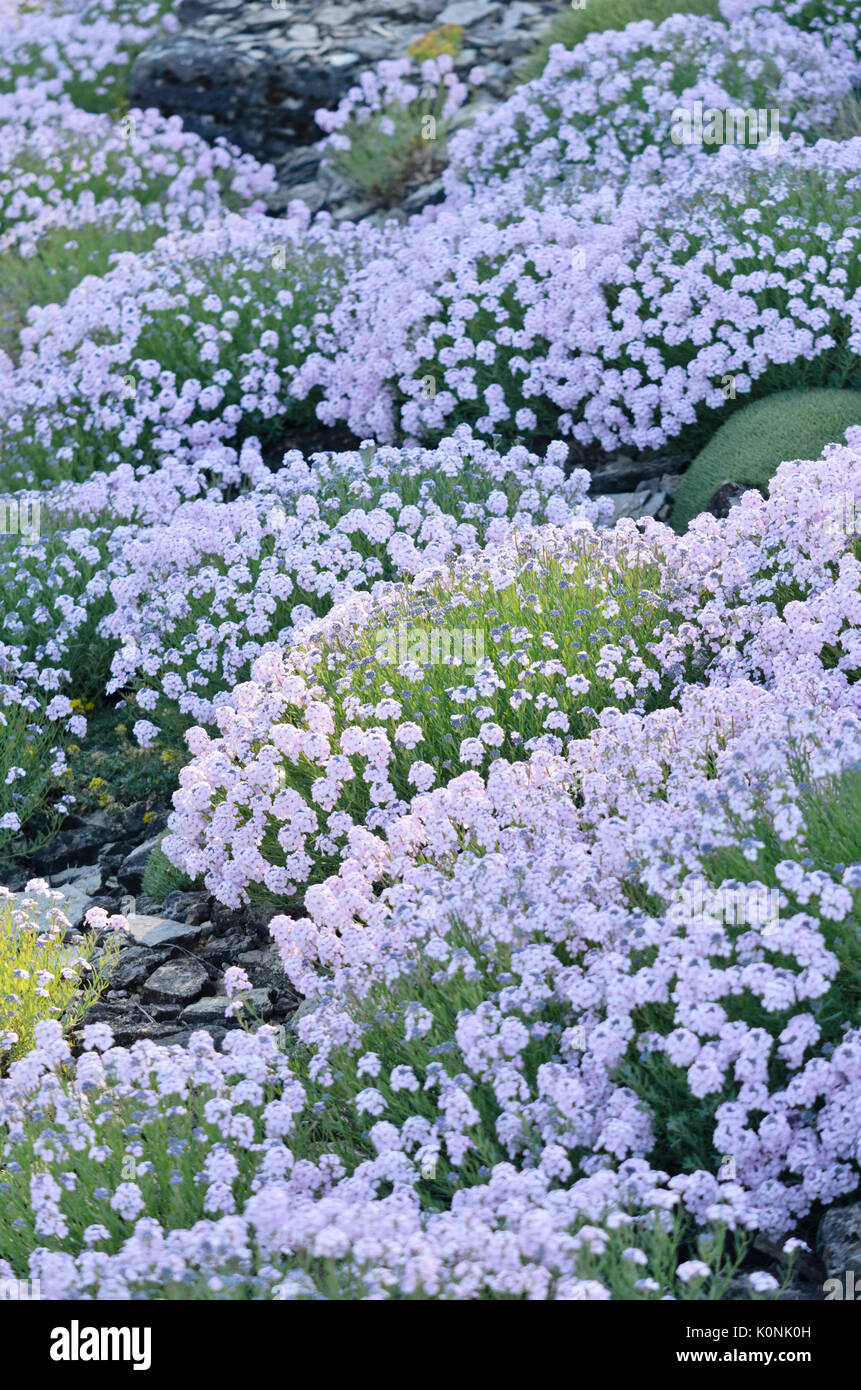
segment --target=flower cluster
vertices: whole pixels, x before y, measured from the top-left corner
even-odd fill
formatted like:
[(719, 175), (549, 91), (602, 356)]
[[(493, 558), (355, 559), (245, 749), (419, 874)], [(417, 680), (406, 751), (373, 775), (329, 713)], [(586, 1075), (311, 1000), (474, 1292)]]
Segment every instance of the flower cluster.
[[(463, 183), (472, 188), (499, 187), (513, 178), (533, 203), (552, 195), (570, 200), (579, 189), (660, 177), (667, 163), (700, 152), (674, 134), (675, 112), (693, 112), (696, 102), (713, 111), (771, 112), (778, 117), (776, 132), (773, 118), (760, 133), (758, 121), (736, 133), (740, 143), (754, 145), (776, 134), (778, 139), (796, 133), (811, 135), (832, 121), (857, 76), (857, 63), (848, 53), (830, 48), (821, 37), (792, 27), (775, 13), (727, 25), (709, 18), (678, 14), (656, 27), (649, 20), (591, 35), (573, 50), (554, 45), (543, 76), (519, 88), (505, 103), (478, 116), (472, 125), (451, 140), (447, 187), (453, 195)], [(735, 122), (731, 130), (715, 128), (713, 140), (702, 145), (706, 151), (733, 139)]]
[(795, 135), (775, 148), (726, 145), (708, 156), (669, 162), (660, 185), (633, 180), (622, 192), (604, 189), (534, 208), (518, 205), (517, 183), (427, 212), (352, 279), (331, 318), (336, 353), (310, 352), (292, 384), (297, 396), (320, 389), (319, 417), (383, 436), (443, 432), (452, 419), (468, 420), (481, 434), (511, 436), (524, 431), (570, 434), (582, 444), (657, 448), (686, 431), (691, 440), (736, 402), (783, 387), (856, 381), (844, 355), (858, 347), (856, 227), (861, 140), (804, 142)]
[[(16, 324), (11, 357), (0, 353), (3, 498), (0, 546), (0, 841), (27, 834), (94, 702), (127, 701), (139, 745), (186, 731), (188, 748), (163, 853), (227, 905), (264, 904), (287, 979), (307, 1000), (289, 1042), (265, 1025), (175, 1046), (116, 1047), (105, 1023), (85, 1021), (74, 1060), (64, 1033), (88, 1002), (80, 961), (108, 970), (120, 923), (97, 911), (89, 938), (75, 942), (52, 896), (39, 929), (36, 900), (0, 900), (0, 1277), (39, 1277), (44, 1297), (722, 1299), (743, 1267), (752, 1297), (775, 1296), (789, 1265), (753, 1268), (754, 1232), (798, 1250), (824, 1208), (861, 1184), (861, 596), (861, 427), (814, 460), (786, 460), (765, 499), (752, 492), (723, 520), (703, 515), (682, 538), (653, 520), (608, 528), (566, 443), (649, 449), (705, 433), (736, 401), (791, 386), (857, 384), (861, 299), (857, 249), (861, 139), (832, 139), (858, 66), (849, 0), (722, 1), (723, 21), (686, 16), (592, 36), (455, 138), (442, 202), (406, 222), (339, 224), (294, 202), (280, 218), (262, 214), (272, 172), (149, 111), (118, 118), (129, 54), (156, 31), (166, 5), (5, 4), (0, 22), (0, 313)], [(333, 152), (427, 99), (454, 121), (466, 95), (445, 56), (421, 69), (430, 97), (399, 63), (364, 77), (339, 110), (320, 118)], [(674, 141), (672, 112), (697, 105), (779, 112), (779, 140)], [(302, 457), (290, 432), (344, 421), (359, 447)], [(226, 970), (227, 1010), (240, 1012), (250, 981), (241, 963)]]
[(596, 719), (594, 705), (643, 710), (662, 694), (662, 676), (649, 652), (666, 625), (651, 587), (659, 582), (660, 562), (634, 535), (596, 534), (585, 520), (581, 528), (550, 528), (496, 542), (478, 557), (464, 557), (439, 577), (418, 575), (412, 584), (355, 595), (307, 630), (286, 657), (274, 650), (254, 661), (253, 673), (215, 713), (221, 736), (213, 740), (199, 727), (187, 734), (194, 760), (181, 774), (171, 835), (164, 842), (165, 853), (192, 878), (200, 877), (220, 899), (236, 907), (258, 883), (277, 897), (289, 897), (353, 846), (353, 833), (383, 832), (420, 805), (440, 780), (459, 787), (465, 771), (534, 752), (559, 754)]
[[(71, 1078), (63, 1081), (57, 1067), (67, 1054), (56, 1024), (40, 1024), (34, 1051), (14, 1066), (0, 1093), (0, 1119), (11, 1127), (2, 1153), (11, 1261), (0, 1258), (0, 1274), (24, 1268), (40, 1280), (41, 1297), (123, 1299), (136, 1295), (211, 1298), (260, 1297), (282, 1301), (336, 1298), (501, 1298), (579, 1300), (722, 1297), (734, 1272), (721, 1227), (694, 1244), (695, 1257), (678, 1262), (676, 1201), (665, 1174), (637, 1160), (562, 1188), (566, 1164), (561, 1149), (528, 1171), (500, 1162), (480, 1183), (463, 1182), (447, 1169), (435, 1177), (432, 1145), (422, 1156), (418, 1126), (406, 1152), (397, 1142), (393, 1125), (371, 1124), (362, 1154), (309, 1154), (304, 1143), (309, 1088), (294, 1077), (268, 1026), (253, 1034), (233, 1032), (219, 1054), (205, 1033), (196, 1034), (186, 1051), (141, 1043), (128, 1052), (115, 1046), (105, 1025), (92, 1025)], [(470, 1102), (464, 1091), (442, 1087), (451, 1128), (471, 1121)], [(181, 1203), (194, 1215), (186, 1226), (169, 1226), (163, 1214)], [(158, 1166), (143, 1156), (156, 1136), (169, 1161)], [(447, 1187), (445, 1202), (427, 1205), (426, 1192)], [(53, 1128), (33, 1145), (32, 1129), (47, 1120)], [(759, 1272), (762, 1293), (777, 1289), (777, 1281)], [(371, 1056), (363, 1060), (366, 1076), (375, 1074)]]

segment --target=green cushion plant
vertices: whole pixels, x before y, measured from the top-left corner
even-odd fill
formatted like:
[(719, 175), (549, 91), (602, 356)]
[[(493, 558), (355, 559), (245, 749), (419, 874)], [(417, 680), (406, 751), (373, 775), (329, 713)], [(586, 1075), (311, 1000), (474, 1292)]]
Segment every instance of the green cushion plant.
[(723, 483), (731, 482), (763, 489), (784, 460), (819, 458), (826, 444), (843, 442), (846, 429), (861, 422), (861, 392), (835, 389), (815, 389), (779, 392), (752, 403), (735, 413), (715, 434), (695, 459), (686, 474), (675, 500), (672, 523), (677, 532), (683, 531), (694, 517), (705, 509)]

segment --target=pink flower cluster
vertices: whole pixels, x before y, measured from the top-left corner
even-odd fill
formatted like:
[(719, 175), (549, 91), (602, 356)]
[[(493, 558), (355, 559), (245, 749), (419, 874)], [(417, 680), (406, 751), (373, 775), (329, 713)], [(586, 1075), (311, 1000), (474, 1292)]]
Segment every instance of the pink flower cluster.
[[(810, 134), (833, 121), (858, 76), (858, 62), (841, 48), (832, 48), (819, 36), (790, 26), (779, 14), (764, 13), (755, 19), (741, 18), (730, 26), (708, 17), (677, 14), (656, 27), (648, 18), (622, 29), (592, 33), (573, 50), (554, 45), (542, 77), (518, 88), (505, 103), (479, 114), (471, 126), (452, 137), (446, 187), (455, 198), (464, 184), (473, 189), (500, 188), (512, 179), (530, 201), (576, 196), (576, 191), (609, 183), (620, 189), (632, 181), (661, 178), (669, 161), (702, 157), (704, 149), (673, 142), (674, 112), (694, 111), (695, 102), (714, 110), (770, 110), (779, 114), (778, 135)], [(750, 133), (751, 143), (767, 137), (772, 125), (759, 137), (756, 123)]]

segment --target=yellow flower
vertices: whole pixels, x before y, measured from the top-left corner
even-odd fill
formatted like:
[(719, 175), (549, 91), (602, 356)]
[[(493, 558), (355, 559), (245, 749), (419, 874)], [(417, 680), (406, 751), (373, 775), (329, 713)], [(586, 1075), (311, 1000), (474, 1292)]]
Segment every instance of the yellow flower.
[(149, 824), (154, 818), (154, 814), (151, 812), (145, 812), (143, 818), (143, 824)]
[(432, 29), (420, 38), (413, 41), (407, 48), (407, 52), (418, 61), (438, 57), (444, 53), (455, 56), (460, 50), (465, 32), (463, 26), (455, 24), (446, 24), (438, 28)]

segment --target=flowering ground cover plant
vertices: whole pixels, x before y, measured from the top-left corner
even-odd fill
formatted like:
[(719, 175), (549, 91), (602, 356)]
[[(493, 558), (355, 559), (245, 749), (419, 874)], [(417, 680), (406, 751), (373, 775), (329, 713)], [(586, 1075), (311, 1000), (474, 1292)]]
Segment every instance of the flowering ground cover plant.
[(334, 112), (318, 111), (317, 122), (328, 134), (320, 145), (327, 153), (326, 163), (359, 190), (395, 202), (409, 180), (429, 181), (445, 167), (447, 138), (471, 90), (480, 86), (484, 76), (480, 68), (472, 69), (465, 84), (454, 71), (451, 55), (443, 52), (439, 56), (427, 57), (416, 66), (409, 58), (381, 63), (376, 72), (363, 73), (358, 86), (351, 88)]
[[(823, 36), (830, 43), (857, 49), (859, 40), (859, 22), (861, 14), (857, 0), (788, 0), (779, 7), (782, 16), (792, 24)], [(732, 21), (754, 14), (758, 15), (776, 10), (775, 0), (719, 0), (720, 11), (725, 19)]]
[[(70, 946), (64, 943), (64, 932), (70, 925), (61, 908), (62, 892), (49, 889), (45, 881), (35, 880), (27, 885), (27, 896), (14, 900), (5, 888), (0, 895), (0, 989), (3, 1001), (0, 1019), (0, 1067), (4, 1073), (12, 1062), (30, 1052), (40, 1023), (48, 1018), (61, 1019), (67, 1028), (83, 1017), (102, 991), (117, 957), (116, 934), (126, 923), (119, 917), (110, 923), (114, 935), (95, 963), (96, 941), (94, 933), (74, 935)], [(45, 920), (39, 917), (40, 906)]]
[[(517, 183), (417, 220), (409, 239), (367, 262), (331, 317), (340, 350), (331, 358), (312, 351), (293, 381), (296, 394), (321, 389), (320, 417), (381, 434), (443, 432), (452, 419), (467, 419), (481, 434), (511, 436), (520, 431), (562, 431), (583, 444), (659, 448), (672, 438), (698, 442), (737, 399), (789, 386), (854, 385), (857, 338), (857, 260), (852, 222), (858, 207), (859, 141), (820, 141), (807, 149), (796, 136), (774, 150), (725, 147), (706, 157), (666, 167), (661, 187), (636, 183), (617, 196), (607, 189), (565, 203), (550, 195), (545, 208), (512, 210)], [(442, 240), (454, 253), (442, 260), (432, 250)]]
[(535, 202), (561, 182), (568, 191), (604, 183), (627, 184), (638, 165), (653, 172), (675, 157), (691, 156), (691, 141), (681, 142), (673, 113), (693, 110), (696, 102), (709, 109), (771, 112), (771, 119), (717, 128), (696, 150), (700, 154), (733, 141), (750, 146), (793, 133), (812, 135), (836, 116), (842, 98), (851, 92), (857, 73), (857, 60), (843, 49), (832, 49), (819, 37), (791, 27), (777, 14), (727, 25), (710, 17), (679, 13), (657, 27), (648, 20), (592, 35), (572, 49), (554, 47), (542, 76), (520, 88), (506, 103), (477, 117), (473, 125), (452, 139), (450, 184), (461, 181), (473, 186), (498, 186), (515, 175)]
[(19, 100), (53, 98), (65, 93), (78, 106), (87, 111), (119, 110), (125, 105), (127, 80), (131, 61), (136, 52), (164, 26), (170, 28), (177, 25), (170, 0), (152, 0), (140, 6), (124, 0), (84, 0), (84, 4), (66, 0), (43, 0), (30, 5), (11, 0), (0, 14), (0, 91), (14, 93)]
[(408, 809), (411, 799), (473, 767), (483, 771), (492, 759), (543, 750), (560, 753), (571, 738), (585, 733), (604, 703), (643, 709), (660, 699), (663, 681), (649, 650), (670, 620), (660, 617), (660, 598), (651, 591), (659, 576), (659, 560), (636, 543), (538, 531), (535, 540), (493, 547), (486, 559), (464, 560), (438, 579), (396, 588), (377, 600), (359, 595), (333, 610), (285, 660), (273, 653), (254, 662), (254, 681), (238, 686), (233, 704), (218, 708), (221, 737), (211, 742), (200, 728), (188, 734), (195, 761), (181, 775), (173, 833), (162, 848), (191, 878), (201, 877), (219, 897), (236, 905), (256, 883), (278, 896), (294, 896), (298, 886), (330, 866), (356, 827), (382, 831)]
[[(48, 1299), (774, 1300), (812, 1259), (822, 1216), (857, 1201), (861, 1172), (861, 680), (861, 426), (807, 460), (791, 440), (766, 495), (749, 491), (727, 516), (695, 515), (684, 536), (653, 520), (617, 522), (570, 455), (701, 445), (747, 400), (858, 389), (860, 138), (839, 138), (858, 77), (856, 6), (836, 0), (722, 4), (589, 35), (450, 138), (442, 201), (416, 216), (343, 223), (294, 201), (280, 217), (264, 213), (274, 171), (157, 113), (124, 110), (130, 56), (174, 18), (168, 5), (7, 3), (0, 20), (0, 855), (25, 896), (0, 902), (0, 1279), (38, 1278)], [(88, 1010), (122, 956), (119, 913), (97, 907), (76, 939), (60, 899), (27, 864), (71, 810), (115, 811), (169, 789), (174, 809), (143, 888), (201, 890), (227, 959), (249, 903), (266, 925), (286, 987), (306, 999), (286, 1033), (253, 1016), (250, 960), (225, 964), (215, 1006), (243, 1026), (124, 1047)], [(460, 120), (466, 92), (445, 55), (427, 58), (414, 91), (408, 59), (380, 66), (319, 121), (334, 154), (347, 138), (375, 186), (403, 122)], [(674, 117), (701, 105), (721, 114), (719, 139), (673, 139)]]

